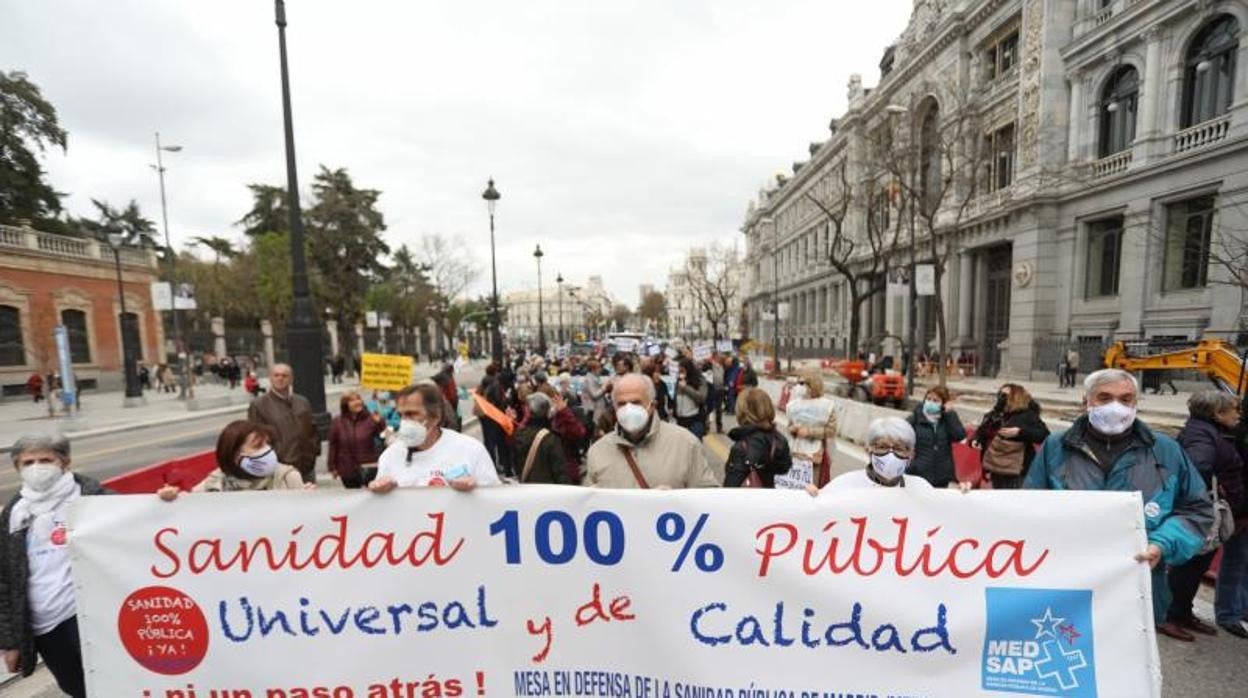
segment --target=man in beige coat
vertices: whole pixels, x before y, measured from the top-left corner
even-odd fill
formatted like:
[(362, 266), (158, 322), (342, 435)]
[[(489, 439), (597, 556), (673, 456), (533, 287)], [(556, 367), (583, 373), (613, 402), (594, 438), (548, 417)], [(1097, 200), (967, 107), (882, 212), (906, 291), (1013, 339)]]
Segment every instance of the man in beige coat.
[(305, 483), (315, 482), (315, 463), (321, 451), (320, 439), (312, 417), (310, 405), (306, 398), (293, 392), (293, 373), (288, 364), (275, 364), (270, 372), (270, 390), (251, 403), (247, 420), (269, 426), (278, 435), (274, 447), (281, 463), (293, 466), (298, 469)]
[(608, 488), (677, 489), (695, 487), (715, 487), (719, 484), (705, 456), (701, 442), (690, 431), (658, 419), (655, 414), (655, 390), (653, 382), (640, 374), (627, 374), (617, 379), (612, 395), (617, 417), (617, 429), (595, 442), (588, 452), (584, 485)]

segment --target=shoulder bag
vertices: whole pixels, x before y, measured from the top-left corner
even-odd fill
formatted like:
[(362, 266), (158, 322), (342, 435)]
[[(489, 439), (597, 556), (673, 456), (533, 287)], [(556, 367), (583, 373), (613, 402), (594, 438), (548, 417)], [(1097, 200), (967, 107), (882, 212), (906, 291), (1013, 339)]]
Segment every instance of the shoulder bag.
[(546, 436), (550, 433), (548, 429), (543, 428), (538, 431), (528, 451), (520, 480), (522, 483), (527, 481), (534, 465), (539, 448)]
[(637, 464), (632, 449), (619, 444), (619, 448), (627, 462), (631, 470), (638, 487), (642, 489), (650, 489), (649, 485)]
[(984, 453), (983, 460), (983, 468), (993, 474), (1009, 476), (1017, 476), (1022, 474), (1025, 458), (1024, 449), (1028, 446), (1024, 442), (1008, 440), (999, 436), (994, 436), (989, 443)]

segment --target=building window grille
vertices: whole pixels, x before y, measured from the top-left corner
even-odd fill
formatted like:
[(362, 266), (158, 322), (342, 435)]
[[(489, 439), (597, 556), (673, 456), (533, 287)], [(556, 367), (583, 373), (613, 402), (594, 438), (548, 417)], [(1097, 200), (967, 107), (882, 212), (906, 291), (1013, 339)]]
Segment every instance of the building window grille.
[(1087, 268), (1085, 297), (1092, 298), (1116, 296), (1118, 292), (1124, 221), (1122, 216), (1091, 222), (1088, 227), (1087, 256)]
[(1163, 280), (1163, 291), (1174, 291), (1204, 287), (1206, 283), (1215, 212), (1215, 197), (1210, 195), (1168, 205), (1165, 238)]
[(985, 188), (987, 192), (991, 192), (1008, 187), (1012, 182), (1014, 174), (1015, 126), (1011, 123), (985, 136), (985, 149), (989, 157), (987, 165)]
[(1019, 34), (1016, 29), (986, 49), (985, 60), (987, 67), (987, 79), (990, 81), (1009, 73), (1016, 67), (1018, 59)]

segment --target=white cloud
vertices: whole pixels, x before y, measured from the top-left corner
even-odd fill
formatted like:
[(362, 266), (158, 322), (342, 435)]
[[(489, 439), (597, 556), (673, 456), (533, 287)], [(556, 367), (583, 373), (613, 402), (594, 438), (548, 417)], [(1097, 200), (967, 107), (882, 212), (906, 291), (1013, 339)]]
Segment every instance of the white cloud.
[[(489, 288), (488, 229), (480, 192), (491, 175), (504, 195), (498, 210), (500, 291), (534, 285), (533, 245), (542, 243), (545, 269), (577, 281), (598, 273), (621, 300), (635, 305), (638, 283), (660, 285), (686, 248), (712, 240), (735, 241), (747, 201), (770, 174), (806, 157), (807, 143), (827, 137), (827, 121), (844, 109), (847, 75), (857, 71), (872, 85), (883, 47), (902, 31), (912, 3), (906, 0), (757, 2), (729, 0), (607, 2), (600, 0), (454, 3), (375, 0), (291, 0), (288, 33), (300, 180), (305, 190), (318, 164), (348, 167), (359, 186), (381, 189), (390, 242), (414, 244), (425, 231), (461, 237), (484, 271), (476, 291)], [(26, 70), (58, 108), (71, 137), (68, 155), (50, 154), (45, 164), (73, 214), (88, 215), (92, 196), (118, 203), (135, 198), (152, 219), (160, 215), (151, 134), (185, 147), (167, 161), (171, 226), (175, 242), (197, 235), (239, 235), (232, 224), (248, 207), (247, 182), (285, 183), (276, 38), (271, 2), (224, 0), (212, 3), (147, 0), (8, 2), (0, 32), (0, 67)]]

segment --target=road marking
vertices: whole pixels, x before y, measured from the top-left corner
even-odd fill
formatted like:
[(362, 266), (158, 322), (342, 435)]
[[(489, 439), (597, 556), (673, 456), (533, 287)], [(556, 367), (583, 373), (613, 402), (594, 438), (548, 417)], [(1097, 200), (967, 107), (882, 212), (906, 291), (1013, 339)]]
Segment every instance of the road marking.
[[(150, 440), (144, 440), (142, 446), (150, 446), (220, 431), (220, 425), (209, 428), (201, 428), (193, 431), (181, 432)], [(76, 466), (90, 459), (136, 448), (136, 444), (129, 444), (111, 448), (98, 450), (82, 454), (71, 454), (71, 465)], [(5, 485), (17, 481), (21, 478), (15, 470), (0, 471), (0, 485)]]
[(728, 441), (728, 436), (721, 434), (707, 434), (703, 439), (703, 443), (715, 453), (718, 457), (726, 462), (729, 455), (730, 447), (725, 445), (724, 442)]

